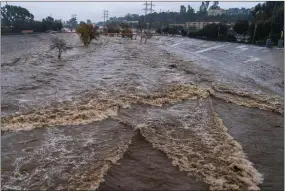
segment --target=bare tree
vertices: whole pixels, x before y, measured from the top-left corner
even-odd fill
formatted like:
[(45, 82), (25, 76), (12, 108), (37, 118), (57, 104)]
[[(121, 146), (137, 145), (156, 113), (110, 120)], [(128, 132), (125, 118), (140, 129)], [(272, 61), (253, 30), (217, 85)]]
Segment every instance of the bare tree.
[(147, 28), (146, 24), (143, 20), (139, 20), (138, 23), (137, 28), (140, 32), (141, 38), (141, 43), (142, 41), (142, 40), (144, 37), (145, 36), (143, 31)]
[(151, 32), (147, 30), (145, 30), (142, 35), (141, 37), (141, 41), (142, 43), (142, 39), (145, 38), (145, 43), (146, 43), (148, 38), (149, 40), (152, 36)]
[(62, 58), (61, 57), (62, 52), (66, 52), (68, 50), (72, 49), (72, 47), (68, 47), (66, 43), (63, 39), (61, 39), (58, 37), (53, 37), (52, 39), (52, 43), (54, 43), (50, 46), (50, 50), (52, 50), (57, 49), (58, 51), (58, 59)]

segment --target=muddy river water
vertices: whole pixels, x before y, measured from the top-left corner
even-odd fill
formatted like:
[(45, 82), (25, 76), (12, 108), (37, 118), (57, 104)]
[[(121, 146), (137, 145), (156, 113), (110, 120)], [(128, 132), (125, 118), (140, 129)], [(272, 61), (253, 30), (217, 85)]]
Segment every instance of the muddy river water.
[(283, 139), (284, 125), (284, 54), (283, 50), (228, 43), (222, 43), (173, 37), (153, 37), (145, 44), (137, 40), (122, 39), (118, 37), (101, 37), (87, 48), (82, 46), (77, 34), (57, 34), (71, 45), (73, 49), (64, 54), (60, 61), (55, 52), (49, 51), (52, 34), (22, 36), (2, 37), (1, 58), (1, 132), (1, 185), (5, 189), (42, 190), (50, 189), (113, 190), (282, 190), (284, 185)]

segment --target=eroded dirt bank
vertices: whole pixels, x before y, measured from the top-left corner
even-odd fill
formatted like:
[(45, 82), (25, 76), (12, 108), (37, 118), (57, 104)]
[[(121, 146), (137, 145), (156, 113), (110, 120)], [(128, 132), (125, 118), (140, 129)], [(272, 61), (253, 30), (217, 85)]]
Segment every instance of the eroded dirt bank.
[[(64, 36), (74, 46), (73, 50), (65, 55), (59, 62), (46, 46), (49, 42), (50, 36), (42, 36), (42, 43), (37, 48), (38, 52), (18, 52), (18, 59), (13, 61), (13, 56), (7, 53), (2, 66), (2, 99), (2, 185), (6, 189), (93, 189), (98, 188), (103, 190), (114, 189), (170, 189), (240, 190), (279, 189), (283, 188), (283, 167), (279, 156), (283, 155), (283, 118), (284, 108), (283, 97), (256, 81), (230, 75), (205, 67), (196, 60), (191, 61), (174, 55), (160, 47), (161, 39), (153, 39), (146, 44), (124, 39), (102, 37), (100, 41), (92, 44), (88, 49), (81, 46), (76, 36)], [(262, 149), (252, 150), (252, 145), (265, 145)], [(250, 120), (247, 115), (252, 116), (257, 120)], [(132, 179), (133, 185), (126, 183)], [(35, 42), (28, 46), (37, 46)], [(141, 158), (149, 154), (149, 158)], [(274, 164), (274, 170), (269, 169)]]

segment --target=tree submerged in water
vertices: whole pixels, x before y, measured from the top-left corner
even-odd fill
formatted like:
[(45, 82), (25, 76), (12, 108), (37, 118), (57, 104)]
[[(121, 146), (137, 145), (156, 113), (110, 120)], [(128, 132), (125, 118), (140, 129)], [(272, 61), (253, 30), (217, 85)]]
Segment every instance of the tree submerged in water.
[(50, 46), (50, 50), (54, 50), (54, 49), (58, 50), (58, 59), (61, 59), (61, 56), (62, 52), (66, 52), (68, 50), (72, 49), (72, 47), (67, 46), (66, 42), (62, 39), (61, 39), (58, 37), (53, 37), (52, 39), (52, 43), (54, 43)]
[(81, 41), (83, 42), (84, 46), (88, 46), (93, 39), (97, 40), (99, 36), (98, 29), (98, 27), (95, 27), (91, 24), (81, 23), (77, 29), (76, 30), (77, 32), (80, 36)]

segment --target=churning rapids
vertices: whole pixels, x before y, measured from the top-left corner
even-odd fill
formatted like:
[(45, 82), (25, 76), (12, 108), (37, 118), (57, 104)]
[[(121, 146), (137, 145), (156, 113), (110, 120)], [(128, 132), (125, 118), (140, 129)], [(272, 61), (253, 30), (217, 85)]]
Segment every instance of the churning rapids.
[[(52, 34), (2, 37), (1, 64), (2, 73), (1, 110), (2, 149), (1, 174), (3, 189), (43, 190), (49, 189), (112, 190), (276, 190), (283, 189), (283, 127), (284, 106), (283, 102), (284, 80), (284, 67), (280, 62), (284, 63), (281, 50), (272, 49), (268, 50), (248, 45), (241, 46), (237, 44), (225, 43), (221, 45), (187, 38), (154, 37), (145, 44), (136, 40), (122, 39), (118, 37), (101, 37), (87, 48), (82, 46), (77, 34), (56, 34), (66, 40), (73, 48), (59, 60), (54, 52), (49, 51)], [(276, 61), (264, 56), (266, 54), (280, 58)], [(254, 49), (258, 49), (263, 56), (258, 56)]]

